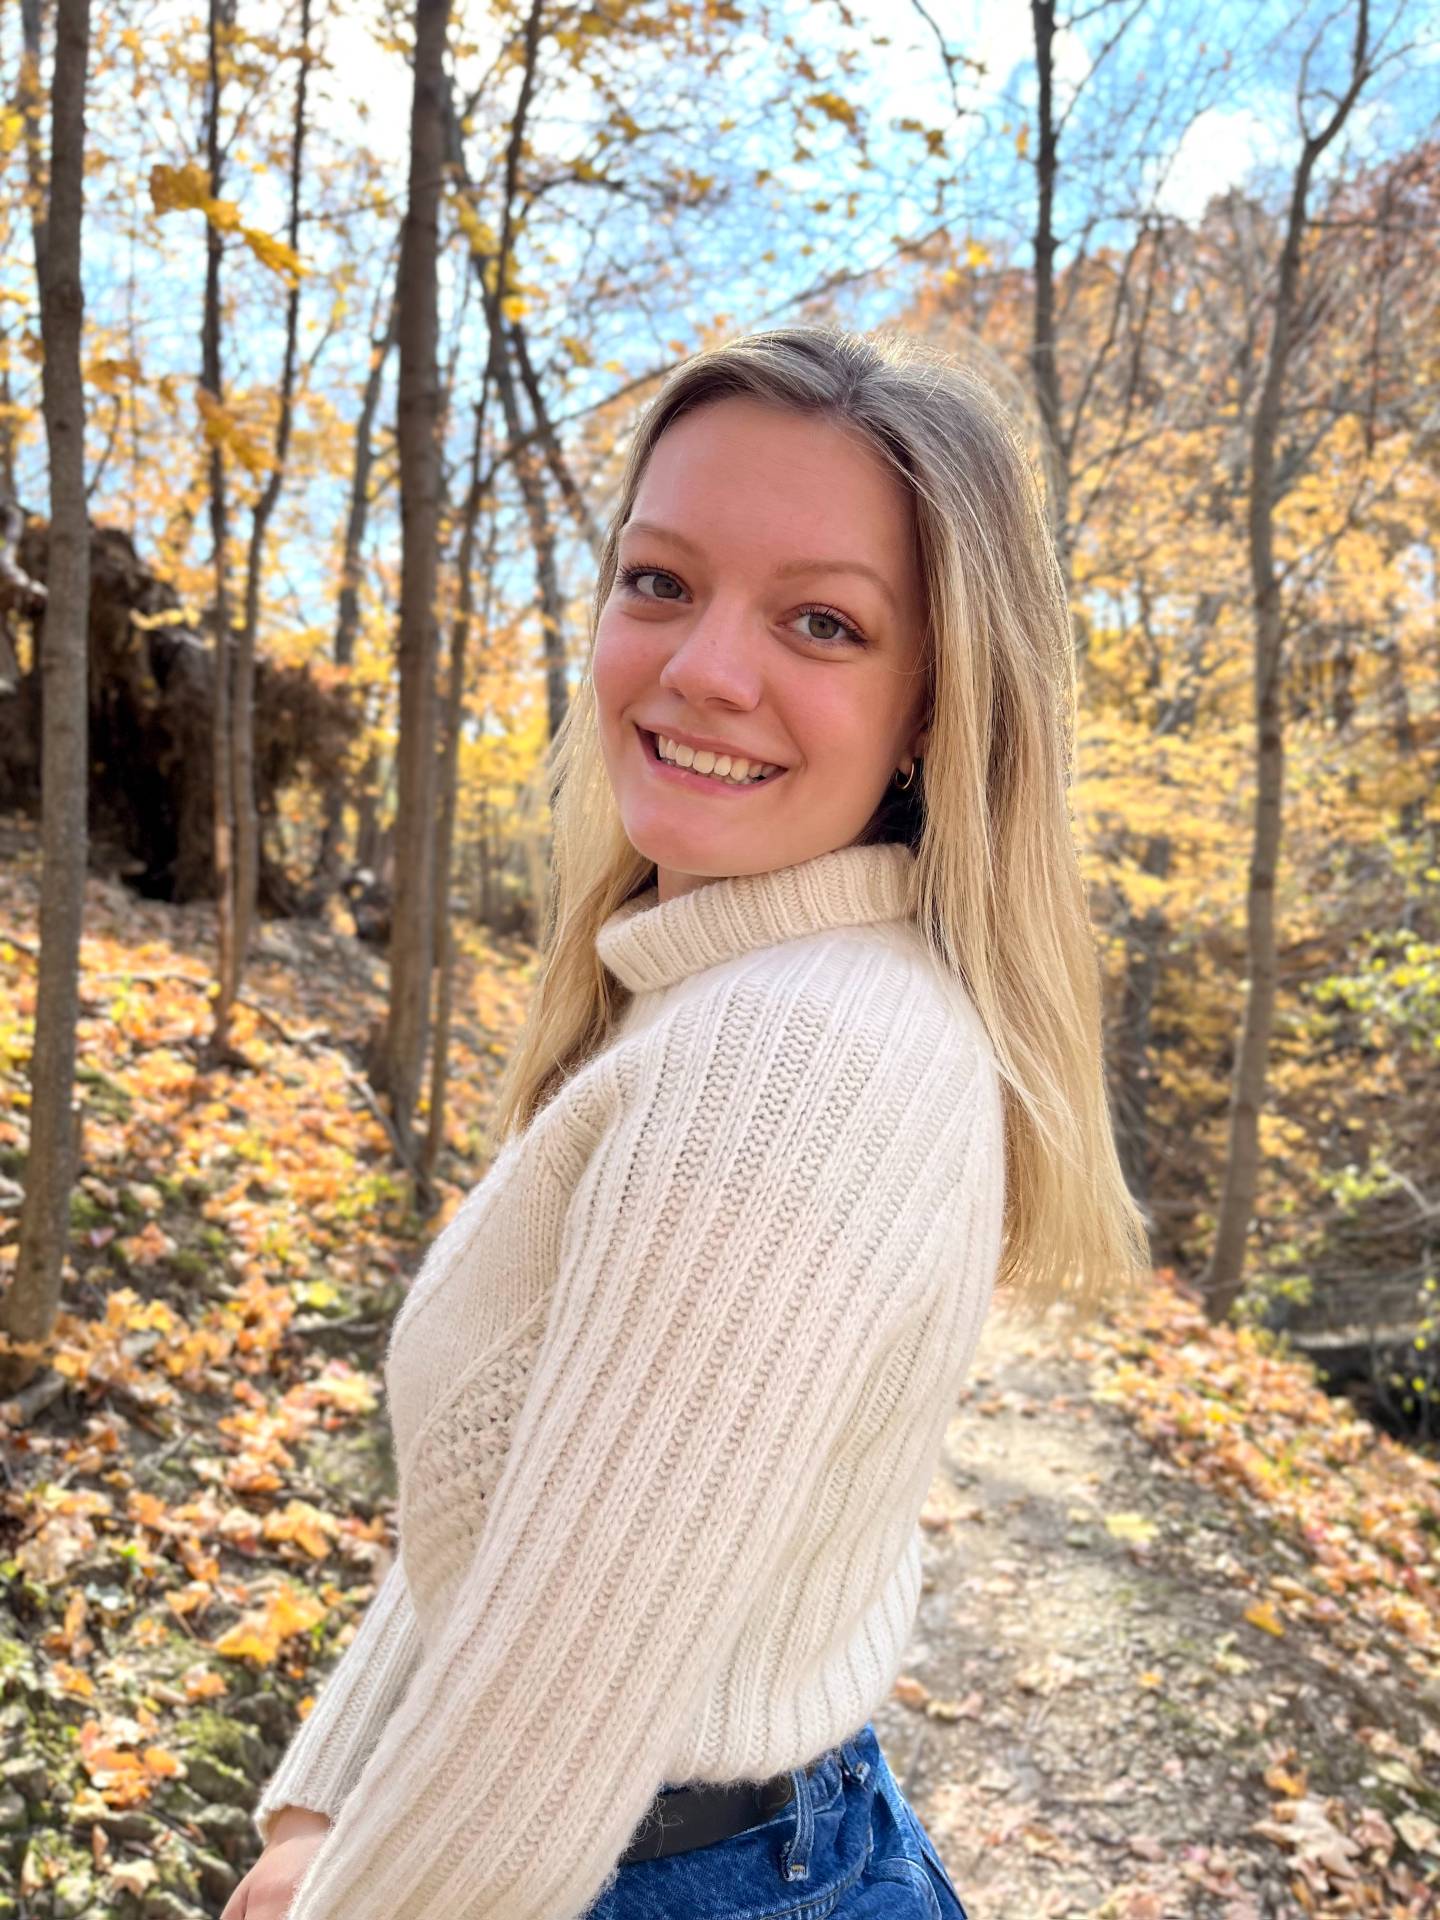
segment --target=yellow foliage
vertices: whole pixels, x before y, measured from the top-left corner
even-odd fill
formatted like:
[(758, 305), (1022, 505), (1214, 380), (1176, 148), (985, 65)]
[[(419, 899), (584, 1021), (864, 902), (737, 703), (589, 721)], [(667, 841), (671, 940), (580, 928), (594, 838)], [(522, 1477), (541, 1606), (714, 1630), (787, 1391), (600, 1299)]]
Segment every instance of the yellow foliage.
[(158, 214), (179, 210), (203, 212), (210, 223), (220, 230), (231, 231), (239, 225), (239, 209), (235, 203), (211, 197), (209, 173), (195, 162), (187, 162), (183, 167), (175, 168), (162, 164), (153, 165), (148, 179), (153, 209)]
[(299, 257), (286, 243), (259, 229), (247, 226), (242, 229), (243, 237), (252, 252), (262, 265), (294, 284), (309, 271)]
[(268, 471), (272, 463), (270, 452), (255, 432), (238, 421), (224, 403), (218, 402), (203, 386), (196, 386), (196, 400), (202, 419), (206, 442), (223, 446), (252, 474), (260, 475)]
[(481, 218), (467, 197), (460, 195), (455, 202), (456, 221), (474, 253), (485, 256), (493, 255), (498, 247), (498, 238), (493, 228)]
[(212, 1650), (229, 1658), (247, 1658), (262, 1666), (273, 1664), (278, 1655), (281, 1642), (295, 1633), (307, 1630), (325, 1617), (326, 1609), (321, 1603), (287, 1586), (267, 1596), (263, 1609), (249, 1614), (214, 1642)]
[(1245, 1610), (1244, 1618), (1251, 1624), (1276, 1637), (1284, 1637), (1285, 1629), (1272, 1604), (1267, 1601), (1254, 1603)]
[(174, 210), (206, 210), (211, 202), (209, 174), (193, 161), (178, 169), (162, 164), (152, 166), (149, 177), (149, 188), (154, 209), (158, 214)]
[(852, 105), (833, 90), (809, 95), (809, 104), (817, 108), (828, 118), (845, 126), (853, 131), (857, 125), (857, 115)]

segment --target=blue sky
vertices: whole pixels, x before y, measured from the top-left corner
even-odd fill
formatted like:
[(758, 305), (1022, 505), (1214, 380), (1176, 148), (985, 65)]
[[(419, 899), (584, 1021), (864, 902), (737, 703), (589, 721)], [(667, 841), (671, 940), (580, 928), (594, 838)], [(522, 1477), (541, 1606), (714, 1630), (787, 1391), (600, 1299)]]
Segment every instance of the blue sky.
[[(561, 413), (664, 360), (722, 311), (735, 329), (767, 320), (828, 271), (860, 272), (895, 261), (897, 240), (922, 235), (943, 218), (956, 246), (973, 237), (1016, 265), (1032, 259), (1035, 78), (1028, 5), (935, 0), (927, 10), (965, 66), (957, 115), (932, 26), (904, 0), (850, 0), (853, 19), (891, 44), (867, 50), (854, 73), (835, 79), (839, 49), (858, 40), (829, 0), (783, 0), (779, 11), (823, 78), (863, 110), (875, 168), (862, 174), (848, 133), (821, 120), (811, 137), (814, 159), (797, 165), (764, 125), (741, 140), (712, 133), (727, 90), (743, 101), (764, 92), (774, 61), (763, 40), (742, 31), (711, 90), (678, 103), (679, 145), (701, 167), (713, 153), (730, 192), (676, 224), (672, 256), (642, 283), (636, 303), (576, 310), (591, 268), (575, 217), (590, 213), (581, 194), (534, 234), (552, 258), (527, 270), (538, 291), (531, 323), (543, 356), (550, 334), (585, 333), (603, 366), (571, 376)], [(1311, 67), (1317, 81), (1339, 81), (1347, 57), (1354, 9), (1227, 0), (1112, 0), (1056, 39), (1057, 111), (1067, 115), (1058, 216), (1061, 267), (1083, 233), (1089, 245), (1123, 241), (1142, 207), (1193, 221), (1211, 196), (1250, 181), (1282, 197), (1297, 147), (1294, 92), (1301, 53), (1326, 20)], [(404, 199), (410, 83), (402, 56), (376, 45), (365, 6), (317, 7), (333, 71), (316, 90), (313, 152), (365, 143), (381, 161), (395, 206)], [(119, 324), (130, 296), (131, 243), (120, 240), (101, 195), (141, 201), (150, 164), (190, 158), (199, 127), (182, 119), (191, 102), (176, 86), (177, 118), (161, 99), (96, 101), (98, 126), (115, 163), (92, 187), (87, 216), (87, 301), (92, 317)], [(197, 215), (172, 215), (149, 226), (139, 257), (133, 316), (148, 374), (171, 373), (187, 394), (197, 371), (202, 267)], [(1389, 6), (1374, 17), (1390, 48), (1425, 35), (1425, 44), (1385, 66), (1352, 118), (1348, 144), (1366, 158), (1402, 151), (1427, 131), (1436, 71), (1433, 9)], [(305, 528), (291, 527), (283, 568), (296, 587), (294, 604), (276, 616), (304, 624), (328, 621), (330, 541), (343, 509), (343, 488), (327, 483), (310, 488)], [(279, 367), (284, 288), (236, 253), (226, 271), (246, 292), (245, 325), (227, 341), (227, 373), (239, 383), (272, 380)], [(361, 234), (370, 250), (352, 313), (326, 349), (318, 382), (346, 417), (353, 415), (368, 342), (364, 330), (394, 212), (374, 216)], [(225, 191), (241, 199), (246, 221), (279, 232), (285, 217), (283, 178), (238, 162)], [(594, 113), (588, 96), (578, 89), (552, 94), (535, 136), (543, 152), (574, 148)], [(903, 300), (904, 279), (892, 273), (846, 298), (845, 317), (862, 325), (885, 320)], [(148, 39), (194, 30), (198, 16), (171, 0), (126, 10)], [(936, 170), (904, 118), (943, 132), (957, 180), (936, 203)], [(453, 459), (460, 461), (464, 398), (479, 384), (480, 330), (467, 321)], [(651, 258), (655, 236), (619, 218), (606, 242), (618, 260)], [(44, 508), (43, 439), (34, 437), (21, 459), (21, 497)], [(813, 212), (815, 199), (839, 200), (852, 187), (863, 194), (855, 219)], [(124, 466), (106, 480), (97, 511), (123, 510)], [(270, 5), (248, 16), (285, 39), (292, 12)], [(315, 340), (327, 300), (307, 285), (307, 338)], [(0, 28), (7, 69), (13, 68), (19, 21), (11, 10)], [(668, 75), (634, 73), (637, 100), (662, 93)], [(376, 537), (392, 548), (398, 534), (392, 502), (377, 518)], [(3, 285), (23, 290), (29, 261), (4, 262)], [(457, 313), (459, 268), (447, 267), (447, 311)], [(766, 190), (748, 183), (755, 163), (774, 169)], [(1029, 156), (1016, 150), (1024, 126), (1032, 128)], [(285, 116), (289, 78), (277, 97), (277, 118)]]

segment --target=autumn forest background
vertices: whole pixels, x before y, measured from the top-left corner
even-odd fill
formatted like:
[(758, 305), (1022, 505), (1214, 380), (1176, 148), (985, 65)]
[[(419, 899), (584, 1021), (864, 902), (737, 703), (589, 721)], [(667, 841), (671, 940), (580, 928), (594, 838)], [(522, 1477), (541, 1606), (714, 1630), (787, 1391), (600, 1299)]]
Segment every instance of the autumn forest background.
[[(1419, 1), (922, 5), (919, 0), (369, 0), (130, 0), (0, 0), (0, 1392), (0, 1916), (217, 1912), (254, 1849), (243, 1810), (371, 1593), (394, 1495), (377, 1393), (387, 1324), (428, 1239), (487, 1164), (492, 1088), (525, 1008), (544, 924), (549, 747), (585, 661), (595, 560), (635, 416), (677, 360), (738, 330), (785, 321), (903, 329), (977, 362), (1014, 406), (1042, 474), (1072, 604), (1079, 701), (1074, 808), (1103, 974), (1110, 1095), (1124, 1170), (1150, 1221), (1155, 1287), (1086, 1345), (1096, 1402), (1185, 1482), (1243, 1505), (1290, 1568), (1249, 1595), (1248, 1630), (1274, 1660), (1289, 1623), (1424, 1705), (1380, 1753), (1389, 1799), (1341, 1768), (1318, 1842), (1297, 1755), (1269, 1753), (1255, 1774), (1276, 1805), (1267, 1864), (1164, 1904), (1041, 1905), (997, 1866), (990, 1913), (1432, 1913), (1440, 1864), (1440, 1316), (1440, 816), (1438, 19)], [(1149, 1535), (1110, 1530), (1148, 1568)]]

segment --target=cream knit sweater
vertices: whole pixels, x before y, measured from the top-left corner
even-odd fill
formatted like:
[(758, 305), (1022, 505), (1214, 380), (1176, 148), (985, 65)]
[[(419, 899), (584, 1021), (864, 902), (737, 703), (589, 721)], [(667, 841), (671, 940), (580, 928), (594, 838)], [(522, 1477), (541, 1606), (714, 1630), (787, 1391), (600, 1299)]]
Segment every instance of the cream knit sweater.
[(799, 1766), (859, 1730), (892, 1688), (914, 1619), (922, 1574), (918, 1516), (989, 1304), (1002, 1241), (1003, 1145), (1000, 1082), (983, 1029), (964, 991), (931, 961), (911, 914), (914, 856), (890, 844), (842, 848), (786, 869), (713, 881), (661, 904), (653, 887), (622, 906), (599, 931), (598, 956), (631, 994), (614, 1036), (500, 1154), (430, 1249), (393, 1325), (384, 1372), (397, 1456), (399, 1554), (258, 1803), (256, 1827), (287, 1802), (326, 1812), (335, 1823), (310, 1861), (286, 1920), (577, 1920), (597, 1898), (660, 1785), (759, 1778)]

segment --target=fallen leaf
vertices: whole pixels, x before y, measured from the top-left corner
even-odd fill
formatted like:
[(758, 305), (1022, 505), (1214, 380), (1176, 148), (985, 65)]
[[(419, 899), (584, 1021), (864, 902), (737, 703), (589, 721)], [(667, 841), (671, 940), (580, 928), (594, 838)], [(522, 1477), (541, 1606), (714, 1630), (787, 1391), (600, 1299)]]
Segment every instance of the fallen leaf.
[(1253, 1604), (1245, 1610), (1244, 1618), (1251, 1624), (1277, 1637), (1284, 1637), (1285, 1629), (1275, 1612), (1274, 1608), (1268, 1600)]
[(928, 1689), (920, 1681), (909, 1676), (901, 1675), (895, 1680), (892, 1690), (892, 1696), (906, 1706), (919, 1709), (925, 1706), (930, 1697)]
[(1151, 1540), (1157, 1531), (1156, 1523), (1143, 1514), (1136, 1512), (1122, 1512), (1105, 1515), (1105, 1525), (1112, 1536), (1123, 1541), (1138, 1543), (1145, 1543)]
[(1278, 1818), (1253, 1824), (1249, 1829), (1293, 1851), (1296, 1865), (1316, 1865), (1334, 1880), (1345, 1881), (1357, 1878), (1356, 1862), (1361, 1851), (1352, 1840), (1332, 1823), (1323, 1804), (1312, 1796), (1285, 1803), (1275, 1810)]
[(1413, 1852), (1440, 1855), (1440, 1828), (1435, 1821), (1416, 1811), (1406, 1810), (1394, 1818), (1394, 1827), (1406, 1844)]

